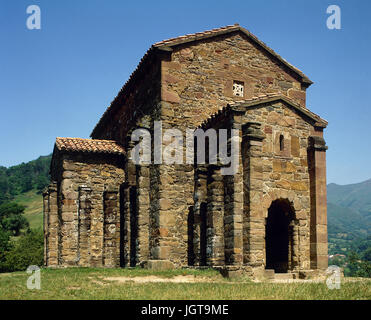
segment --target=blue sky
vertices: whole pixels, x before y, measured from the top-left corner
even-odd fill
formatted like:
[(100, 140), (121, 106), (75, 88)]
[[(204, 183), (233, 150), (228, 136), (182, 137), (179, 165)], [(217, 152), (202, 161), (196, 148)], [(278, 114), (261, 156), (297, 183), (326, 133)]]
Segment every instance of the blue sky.
[[(370, 144), (371, 105), (369, 97), (371, 90), (370, 78), (371, 72), (371, 29), (369, 17), (371, 13), (371, 1), (366, 0), (342, 1), (269, 0), (202, 1), (159, 1), (43, 0), (0, 0), (0, 151), (0, 165), (11, 166), (51, 153), (55, 139), (59, 136), (88, 138), (95, 124), (127, 79), (147, 49), (155, 42), (172, 37), (237, 23), (248, 29), (287, 60), (305, 73), (315, 83), (307, 90), (307, 104), (310, 109), (330, 122), (325, 134), (329, 149), (327, 154), (328, 182), (343, 184), (359, 182), (371, 178), (371, 151)], [(327, 15), (326, 10), (331, 3), (340, 6), (342, 17), (342, 30), (329, 30), (326, 26)], [(26, 29), (27, 5), (38, 4), (41, 9), (41, 30), (30, 30)]]

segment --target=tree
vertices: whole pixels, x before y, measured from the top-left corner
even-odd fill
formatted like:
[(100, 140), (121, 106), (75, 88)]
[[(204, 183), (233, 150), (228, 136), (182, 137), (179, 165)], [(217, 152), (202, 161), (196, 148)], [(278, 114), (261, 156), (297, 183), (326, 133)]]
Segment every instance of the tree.
[(10, 240), (10, 233), (5, 231), (0, 225), (0, 272), (5, 271), (4, 269), (5, 256), (6, 252), (10, 250), (12, 247)]
[(359, 269), (358, 274), (359, 277), (366, 277), (371, 278), (371, 263), (367, 261), (361, 261), (359, 265)]
[(347, 266), (345, 270), (345, 276), (362, 277), (371, 277), (371, 264), (369, 261), (361, 260), (360, 259), (358, 255), (358, 254), (353, 251), (349, 254), (348, 258), (348, 262)]
[(358, 262), (359, 258), (355, 251), (351, 251), (348, 256), (348, 262), (346, 270), (346, 275), (349, 276), (357, 276), (359, 268), (359, 266)]
[(370, 247), (364, 251), (363, 254), (363, 260), (370, 262), (371, 262), (371, 247)]
[(32, 265), (36, 265), (40, 267), (43, 265), (43, 253), (44, 251), (43, 234), (42, 230), (29, 230), (25, 235), (20, 237), (14, 244), (13, 248), (5, 253), (5, 260), (3, 265), (3, 269), (9, 272), (18, 271), (22, 271), (26, 270), (28, 266)]
[(15, 236), (19, 236), (20, 230), (29, 227), (29, 223), (23, 215), (25, 207), (13, 202), (9, 203), (5, 203), (0, 206), (0, 226), (6, 231), (10, 232)]
[(41, 193), (45, 187), (49, 184), (49, 178), (45, 176), (41, 175), (38, 175), (36, 179), (36, 188), (39, 194), (40, 193)]

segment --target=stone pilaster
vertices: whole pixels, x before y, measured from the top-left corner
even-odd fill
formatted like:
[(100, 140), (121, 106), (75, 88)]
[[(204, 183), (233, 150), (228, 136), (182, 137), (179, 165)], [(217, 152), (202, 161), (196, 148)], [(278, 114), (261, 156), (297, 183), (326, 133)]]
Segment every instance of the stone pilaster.
[(48, 213), (46, 220), (47, 225), (45, 226), (48, 231), (47, 233), (48, 237), (46, 243), (44, 244), (46, 247), (46, 262), (48, 266), (57, 266), (59, 263), (59, 238), (60, 228), (58, 216), (58, 200), (57, 183), (53, 182), (48, 188), (48, 194), (47, 207), (46, 209)]
[(91, 256), (90, 247), (90, 240), (91, 218), (91, 192), (92, 192), (91, 188), (82, 185), (79, 189), (79, 209), (78, 213), (79, 217), (78, 224), (79, 231), (78, 236), (78, 246), (79, 266), (90, 266), (90, 260)]
[(43, 222), (44, 242), (44, 265), (48, 267), (48, 248), (49, 228), (49, 193), (46, 189), (43, 193)]
[(104, 193), (103, 199), (104, 203), (104, 235), (103, 242), (104, 240), (103, 249), (103, 266), (108, 267), (115, 267), (119, 265), (119, 243), (120, 239), (119, 210), (118, 205), (119, 201), (118, 196), (118, 190), (114, 190), (109, 188)]
[(328, 256), (327, 221), (327, 209), (326, 176), (326, 153), (327, 147), (322, 136), (312, 136), (309, 140), (308, 161), (310, 177), (311, 205), (310, 228), (310, 253), (311, 269), (319, 269), (323, 270), (327, 268), (328, 264)]
[(60, 258), (63, 265), (70, 266), (74, 266), (78, 264), (79, 257), (78, 256), (78, 208), (77, 204), (78, 200), (78, 193), (74, 191), (74, 184), (73, 180), (65, 178), (61, 183), (61, 209), (60, 207), (61, 215), (60, 214), (61, 222), (61, 254)]
[(150, 174), (148, 165), (139, 165), (136, 169), (137, 201), (138, 229), (137, 254), (138, 263), (144, 262), (149, 259), (149, 223), (150, 201), (149, 195), (150, 181)]
[[(123, 252), (124, 250), (122, 265), (127, 267), (130, 266), (135, 266), (137, 263), (137, 247), (136, 243), (137, 233), (137, 222), (136, 218), (137, 214), (137, 205), (136, 174), (136, 167), (132, 160), (128, 159), (125, 163), (125, 171), (126, 181), (123, 186), (123, 198), (124, 208), (123, 212), (124, 216), (122, 220), (124, 221), (123, 242)], [(134, 145), (134, 143), (130, 141), (130, 134), (128, 137), (129, 142), (127, 148), (127, 152), (129, 156)]]
[(265, 245), (265, 219), (262, 207), (263, 191), (263, 185), (262, 150), (264, 136), (261, 130), (261, 123), (249, 122), (243, 127), (242, 148), (243, 159), (244, 201), (245, 214), (243, 223), (244, 227), (244, 262), (254, 267), (260, 267), (264, 266), (265, 260), (264, 243)]
[(120, 265), (123, 267), (130, 267), (130, 244), (131, 240), (130, 219), (130, 189), (129, 185), (126, 181), (121, 187), (121, 192), (120, 196), (122, 209), (121, 223), (121, 236), (122, 248)]
[(206, 253), (207, 265), (212, 266), (219, 266), (225, 264), (224, 224), (224, 193), (223, 176), (221, 175), (220, 166), (210, 165), (208, 175), (207, 220), (207, 246)]
[(238, 130), (238, 136), (232, 137), (228, 140), (228, 145), (231, 146), (232, 139), (236, 139), (239, 146), (238, 151), (238, 165), (237, 172), (232, 175), (224, 176), (225, 204), (224, 224), (225, 228), (225, 263), (228, 265), (241, 265), (243, 262), (243, 178), (242, 155), (241, 151), (242, 133), (241, 126), (242, 118), (240, 112), (234, 111), (232, 122), (232, 129)]

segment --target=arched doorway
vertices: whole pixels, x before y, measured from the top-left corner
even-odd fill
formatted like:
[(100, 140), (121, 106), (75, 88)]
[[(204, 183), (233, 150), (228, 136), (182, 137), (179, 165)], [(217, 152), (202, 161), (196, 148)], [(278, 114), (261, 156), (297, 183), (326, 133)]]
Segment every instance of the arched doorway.
[(287, 272), (290, 268), (292, 257), (291, 259), (292, 251), (291, 249), (292, 245), (292, 232), (291, 223), (294, 218), (294, 210), (287, 199), (280, 199), (273, 201), (268, 210), (268, 215), (265, 228), (266, 234), (265, 238), (266, 260), (266, 269), (272, 269), (278, 273), (282, 273)]

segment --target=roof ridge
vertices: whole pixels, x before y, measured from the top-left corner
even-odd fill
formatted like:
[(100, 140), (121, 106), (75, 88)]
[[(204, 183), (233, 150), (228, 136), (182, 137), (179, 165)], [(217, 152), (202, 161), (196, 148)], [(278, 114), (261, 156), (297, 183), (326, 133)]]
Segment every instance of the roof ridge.
[(118, 142), (114, 140), (102, 139), (83, 138), (77, 137), (58, 137), (55, 139), (66, 139), (79, 140), (95, 142), (101, 142), (114, 143), (119, 144)]
[(207, 30), (200, 32), (193, 33), (179, 36), (170, 38), (169, 39), (165, 39), (161, 41), (155, 43), (152, 45), (156, 47), (156, 46), (164, 44), (171, 41), (178, 40), (184, 38), (190, 38), (190, 37), (202, 35), (208, 33), (218, 32), (222, 30), (233, 29), (239, 30), (239, 25), (237, 24), (233, 24), (235, 25), (229, 25), (217, 28), (212, 28), (214, 29)]

